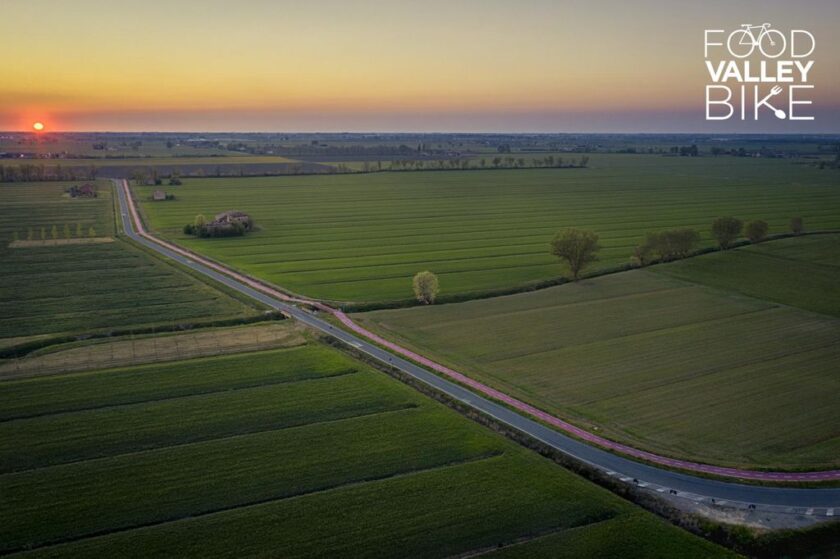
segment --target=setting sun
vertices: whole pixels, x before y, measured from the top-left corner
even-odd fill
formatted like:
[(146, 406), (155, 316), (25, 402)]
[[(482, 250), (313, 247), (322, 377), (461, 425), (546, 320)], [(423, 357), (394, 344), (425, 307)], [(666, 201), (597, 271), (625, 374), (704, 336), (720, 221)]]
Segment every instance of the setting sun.
[(33, 123), (32, 128), (36, 131), (43, 131), (45, 127), (43, 123), (39, 121)]

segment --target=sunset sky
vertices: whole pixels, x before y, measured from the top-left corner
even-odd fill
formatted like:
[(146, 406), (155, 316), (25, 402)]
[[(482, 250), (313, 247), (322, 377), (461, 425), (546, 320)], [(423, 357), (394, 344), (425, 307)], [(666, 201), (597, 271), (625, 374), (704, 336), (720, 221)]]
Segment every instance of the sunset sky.
[[(840, 132), (840, 0), (771, 1), (581, 0), (470, 1), (330, 0), (291, 1), (271, 0), (72, 0), (2, 0), (0, 14), (0, 130), (29, 129), (33, 121), (42, 119), (51, 130), (270, 131), (516, 131), (571, 132), (741, 131)], [(714, 27), (732, 29), (744, 23), (771, 22), (778, 29), (803, 28), (817, 36), (813, 78), (816, 121), (809, 123), (704, 123), (704, 86), (708, 80), (703, 57), (703, 29)]]

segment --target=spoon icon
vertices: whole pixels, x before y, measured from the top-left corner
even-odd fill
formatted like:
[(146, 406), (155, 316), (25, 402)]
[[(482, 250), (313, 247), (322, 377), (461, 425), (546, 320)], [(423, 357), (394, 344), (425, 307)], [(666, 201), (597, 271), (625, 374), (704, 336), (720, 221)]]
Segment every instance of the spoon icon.
[(764, 104), (773, 110), (776, 117), (780, 119), (786, 119), (786, 114), (784, 110), (777, 109), (768, 103), (767, 104), (767, 100), (777, 95), (783, 91), (782, 87), (777, 85), (772, 88), (769, 95), (766, 96), (759, 104)]

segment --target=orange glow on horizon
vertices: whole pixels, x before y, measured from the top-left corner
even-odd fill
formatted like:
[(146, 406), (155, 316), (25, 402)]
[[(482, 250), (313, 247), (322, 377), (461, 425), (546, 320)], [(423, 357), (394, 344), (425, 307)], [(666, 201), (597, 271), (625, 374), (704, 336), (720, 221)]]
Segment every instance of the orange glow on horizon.
[[(182, 0), (174, 13), (166, 0), (147, 0), (123, 4), (84, 0), (61, 4), (45, 0), (3, 3), (0, 34), (12, 55), (0, 57), (0, 128), (32, 132), (36, 121), (44, 124), (43, 134), (66, 130), (255, 129), (395, 129), (424, 124), (431, 128), (447, 128), (456, 116), (460, 127), (487, 129), (578, 128), (587, 114), (648, 130), (651, 115), (684, 128), (696, 125), (691, 114), (702, 115), (704, 88), (708, 80), (702, 54), (703, 26), (729, 26), (748, 20), (759, 6), (767, 19), (784, 28), (798, 26), (815, 34), (819, 43), (812, 99), (820, 110), (840, 106), (840, 49), (821, 41), (831, 36), (840, 13), (840, 3), (828, 2), (803, 14), (792, 2), (775, 5), (749, 0), (724, 13), (702, 5), (649, 0), (641, 7), (617, 0), (601, 0), (596, 10), (583, 0), (532, 0), (525, 9), (501, 0), (449, 2), (432, 0), (440, 9), (423, 9), (408, 0), (304, 3), (249, 0), (254, 9), (229, 10), (219, 1)], [(135, 21), (154, 21), (140, 42), (128, 39)], [(94, 23), (97, 33), (78, 33), (79, 29)]]

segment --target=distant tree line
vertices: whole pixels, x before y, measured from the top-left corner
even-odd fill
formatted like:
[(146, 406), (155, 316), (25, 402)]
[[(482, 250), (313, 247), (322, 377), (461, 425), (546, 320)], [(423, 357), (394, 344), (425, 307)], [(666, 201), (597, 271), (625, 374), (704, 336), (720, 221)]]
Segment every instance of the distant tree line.
[[(149, 168), (138, 169), (134, 169), (131, 174), (131, 177), (134, 181), (136, 185), (155, 186), (159, 186), (163, 184), (163, 178), (159, 173), (157, 167), (147, 167)], [(168, 184), (171, 186), (175, 186), (182, 185), (182, 182), (179, 171), (174, 171), (169, 174)]]
[(468, 158), (460, 158), (429, 160), (392, 160), (386, 168), (380, 162), (365, 162), (362, 167), (362, 172), (373, 172), (381, 170), (396, 171), (451, 170), (509, 169), (542, 168), (587, 168), (589, 161), (589, 156), (584, 156), (566, 161), (561, 157), (550, 155), (542, 158), (534, 157), (527, 159), (522, 157), (504, 156), (495, 156), (491, 158), (472, 159)]
[[(53, 239), (51, 240), (79, 238), (94, 238), (97, 234), (95, 229), (92, 225), (85, 232), (81, 223), (76, 223), (74, 229), (75, 233), (73, 233), (69, 224), (65, 223), (60, 233), (57, 226), (53, 225), (50, 229), (48, 234), (46, 227), (41, 227), (37, 230), (31, 226), (26, 230), (25, 240), (29, 241)], [(16, 241), (21, 240), (21, 236), (17, 231), (13, 231), (12, 236), (12, 241)]]
[(309, 144), (299, 144), (291, 146), (279, 144), (258, 144), (239, 142), (233, 142), (225, 145), (226, 150), (257, 155), (309, 156), (326, 156), (347, 157), (354, 156), (373, 157), (377, 156), (428, 155), (452, 154), (452, 152), (441, 149), (433, 149), (423, 143), (419, 143), (416, 148), (404, 144), (396, 145), (383, 144), (379, 145), (328, 145), (318, 141), (313, 141)]
[(840, 169), (840, 143), (834, 146), (834, 150), (836, 153), (834, 159), (831, 161), (820, 161), (817, 166), (821, 169), (827, 169), (825, 168), (834, 169)]
[(699, 150), (697, 145), (693, 144), (688, 146), (673, 146), (669, 148), (669, 153), (673, 155), (695, 157), (699, 156)]
[(63, 167), (62, 165), (46, 166), (42, 164), (22, 164), (18, 165), (0, 165), (0, 182), (30, 182), (63, 181), (95, 180), (99, 170), (94, 166), (79, 166)]

